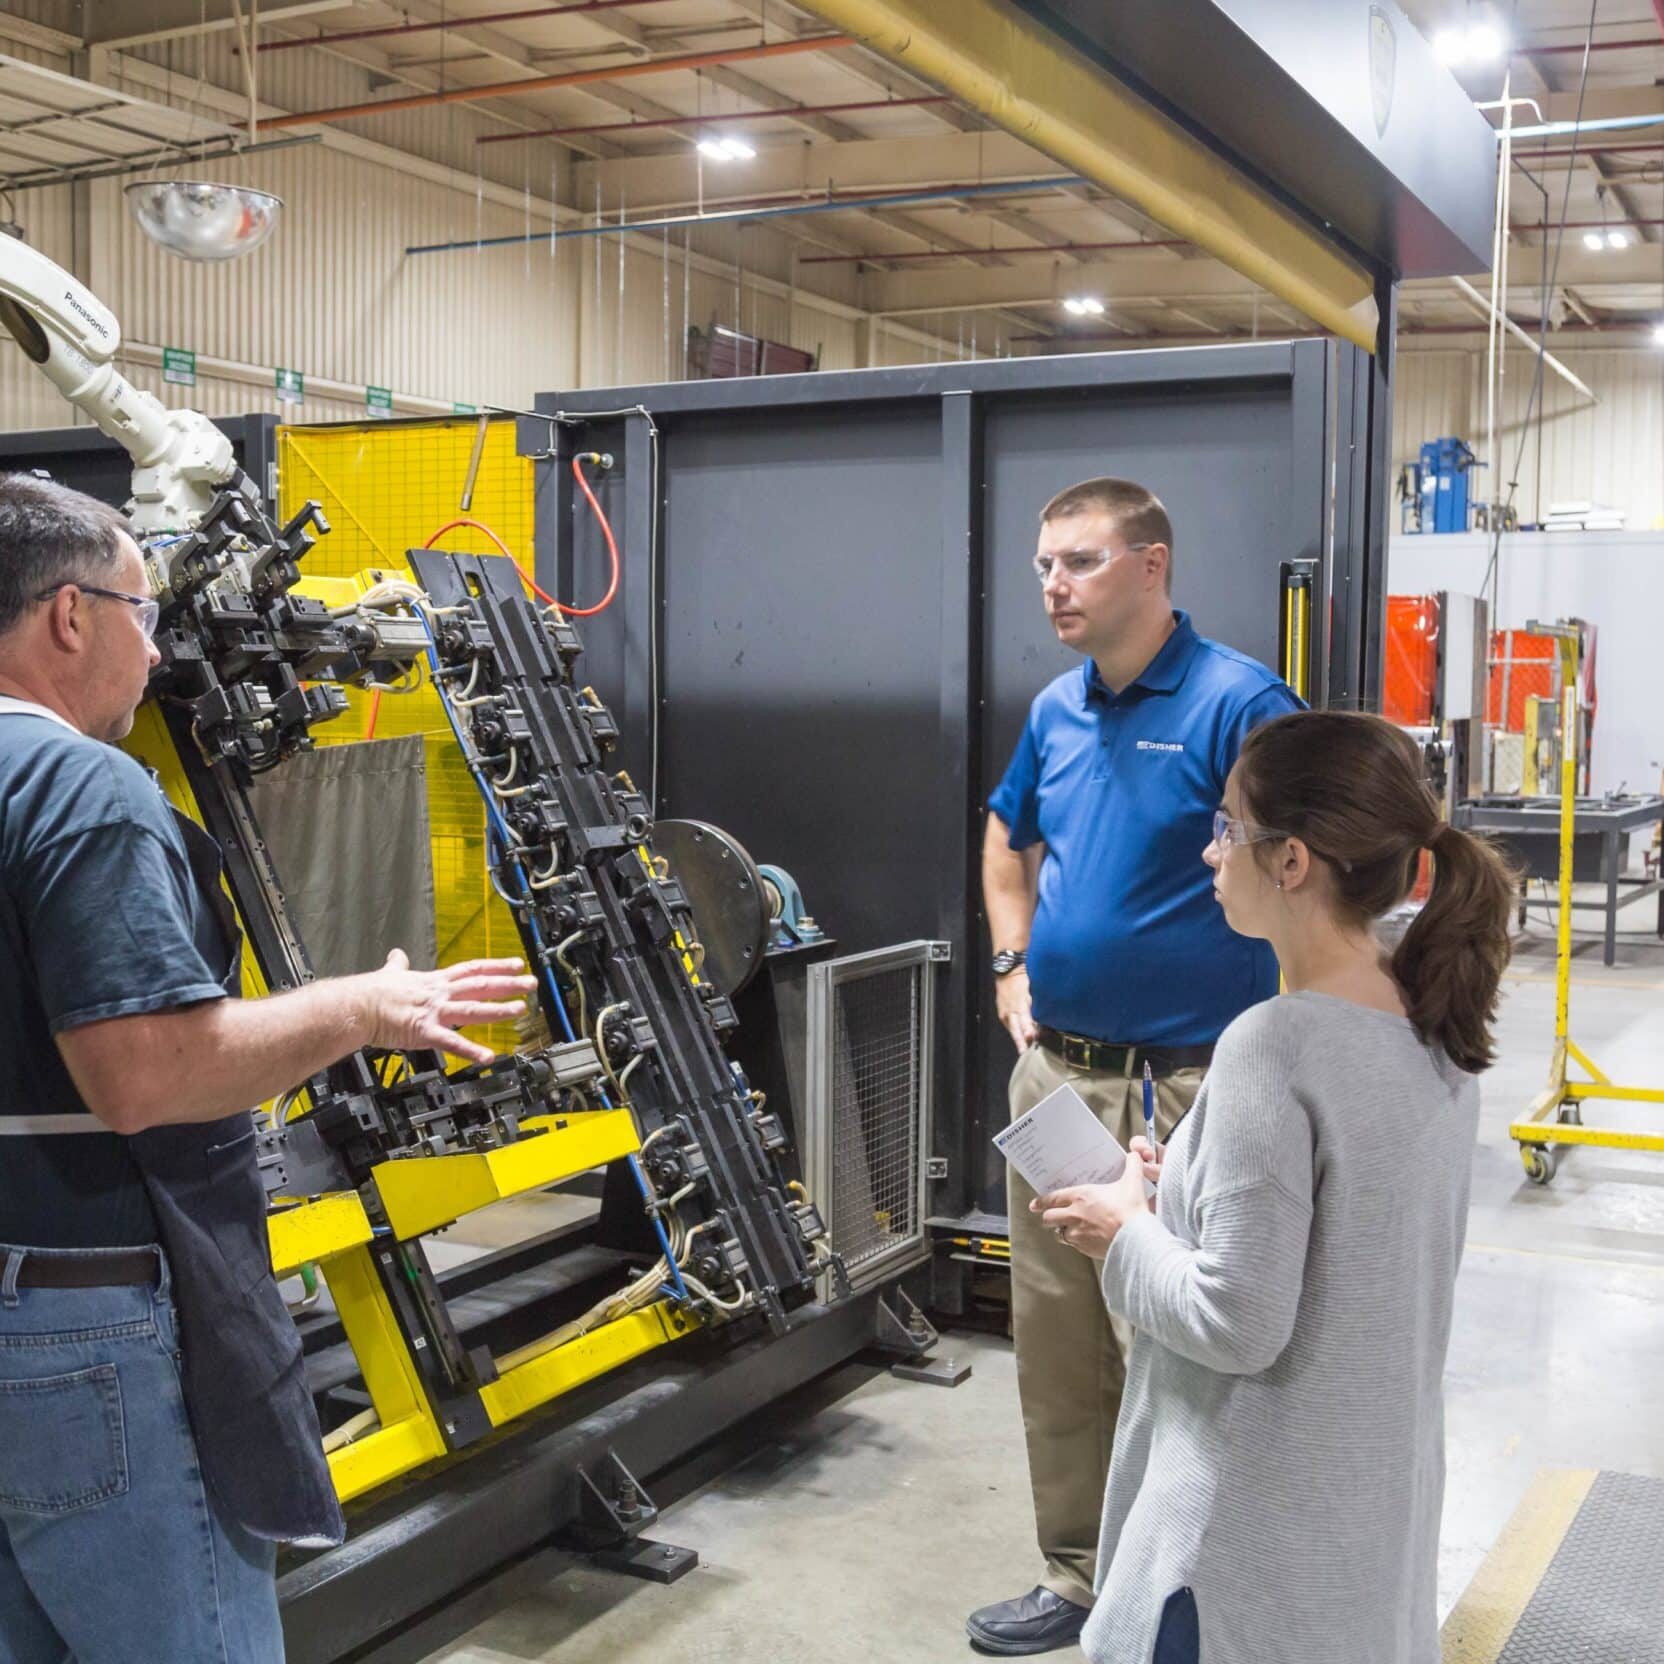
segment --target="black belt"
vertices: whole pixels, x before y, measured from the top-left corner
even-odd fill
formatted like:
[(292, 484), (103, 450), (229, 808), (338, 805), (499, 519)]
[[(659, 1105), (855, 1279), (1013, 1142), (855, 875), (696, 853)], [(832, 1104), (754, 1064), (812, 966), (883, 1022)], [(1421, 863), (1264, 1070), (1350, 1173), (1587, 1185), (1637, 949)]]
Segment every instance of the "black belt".
[(1039, 1045), (1059, 1056), (1070, 1066), (1132, 1077), (1147, 1061), (1154, 1076), (1163, 1077), (1183, 1069), (1206, 1068), (1212, 1063), (1214, 1044), (1174, 1047), (1111, 1043), (1067, 1033), (1042, 1025), (1037, 1028), (1036, 1040)]
[[(158, 1281), (160, 1259), (155, 1249), (134, 1249), (65, 1254), (60, 1252), (23, 1255), (17, 1281), (19, 1287), (74, 1289), (120, 1286), (151, 1286)], [(0, 1281), (13, 1256), (0, 1251)]]

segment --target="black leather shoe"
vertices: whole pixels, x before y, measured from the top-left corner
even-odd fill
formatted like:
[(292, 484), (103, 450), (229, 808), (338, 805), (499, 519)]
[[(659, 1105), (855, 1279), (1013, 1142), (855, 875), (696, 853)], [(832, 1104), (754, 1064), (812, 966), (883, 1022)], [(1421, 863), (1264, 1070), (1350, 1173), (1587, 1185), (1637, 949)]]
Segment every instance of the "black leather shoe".
[(984, 1653), (1005, 1656), (1031, 1655), (1071, 1646), (1077, 1641), (1090, 1613), (1088, 1608), (1069, 1601), (1042, 1585), (1022, 1597), (980, 1608), (967, 1619), (966, 1631), (975, 1649)]

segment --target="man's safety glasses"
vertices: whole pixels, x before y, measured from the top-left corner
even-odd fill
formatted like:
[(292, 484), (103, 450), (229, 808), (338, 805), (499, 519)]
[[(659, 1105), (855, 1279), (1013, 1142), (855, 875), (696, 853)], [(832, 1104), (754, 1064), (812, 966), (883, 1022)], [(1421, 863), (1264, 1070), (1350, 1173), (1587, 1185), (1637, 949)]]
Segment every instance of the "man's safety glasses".
[(123, 602), (135, 609), (141, 630), (147, 639), (153, 639), (159, 616), (160, 607), (156, 600), (87, 584), (74, 580), (65, 580), (35, 594), (34, 600), (46, 601), (64, 588), (74, 587), (87, 594)]
[[(1082, 579), (1090, 577), (1108, 565), (1120, 551), (1110, 546), (1094, 550), (1076, 549), (1055, 557), (1045, 554), (1037, 554), (1032, 561), (1033, 570), (1042, 584), (1049, 582), (1055, 571), (1060, 570), (1069, 579)], [(1126, 545), (1126, 552), (1130, 553), (1144, 550), (1151, 546), (1147, 543)]]

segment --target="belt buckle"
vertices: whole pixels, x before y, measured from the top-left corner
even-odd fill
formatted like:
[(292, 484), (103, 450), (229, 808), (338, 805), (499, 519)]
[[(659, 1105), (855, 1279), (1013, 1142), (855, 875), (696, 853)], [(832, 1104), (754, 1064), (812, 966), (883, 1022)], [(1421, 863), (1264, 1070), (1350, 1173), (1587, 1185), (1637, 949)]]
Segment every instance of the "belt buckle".
[(1072, 1067), (1089, 1071), (1093, 1066), (1091, 1059), (1091, 1043), (1079, 1037), (1065, 1033), (1061, 1036), (1063, 1047), (1063, 1056), (1065, 1063)]

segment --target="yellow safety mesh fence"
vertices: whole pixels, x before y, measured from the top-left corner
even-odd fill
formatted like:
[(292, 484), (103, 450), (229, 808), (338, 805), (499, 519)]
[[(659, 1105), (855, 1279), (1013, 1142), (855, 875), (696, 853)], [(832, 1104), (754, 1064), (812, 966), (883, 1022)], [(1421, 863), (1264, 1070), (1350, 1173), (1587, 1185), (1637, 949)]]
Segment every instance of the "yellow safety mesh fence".
[[(408, 578), (407, 550), (420, 547), (447, 522), (468, 517), (492, 528), (528, 572), (533, 559), (534, 487), (532, 463), (516, 454), (513, 419), (490, 418), (467, 515), (460, 507), (479, 427), (478, 417), (429, 421), (282, 427), (278, 433), (279, 504), (286, 519), (310, 499), (318, 500), (331, 528), (302, 563), (306, 576), (349, 577), (372, 568)], [(424, 735), (440, 964), (468, 958), (520, 954), (520, 942), (507, 909), (492, 891), (486, 870), (483, 808), (451, 735), (437, 697), (426, 684), (417, 694), (383, 695), (375, 706), (375, 738), (419, 733)], [(345, 715), (314, 730), (319, 745), (363, 740), (371, 721), (372, 695), (352, 691)], [(451, 552), (493, 553), (492, 541), (473, 528), (457, 528), (439, 540)], [(516, 1043), (511, 1024), (479, 1032), (500, 1049)]]

